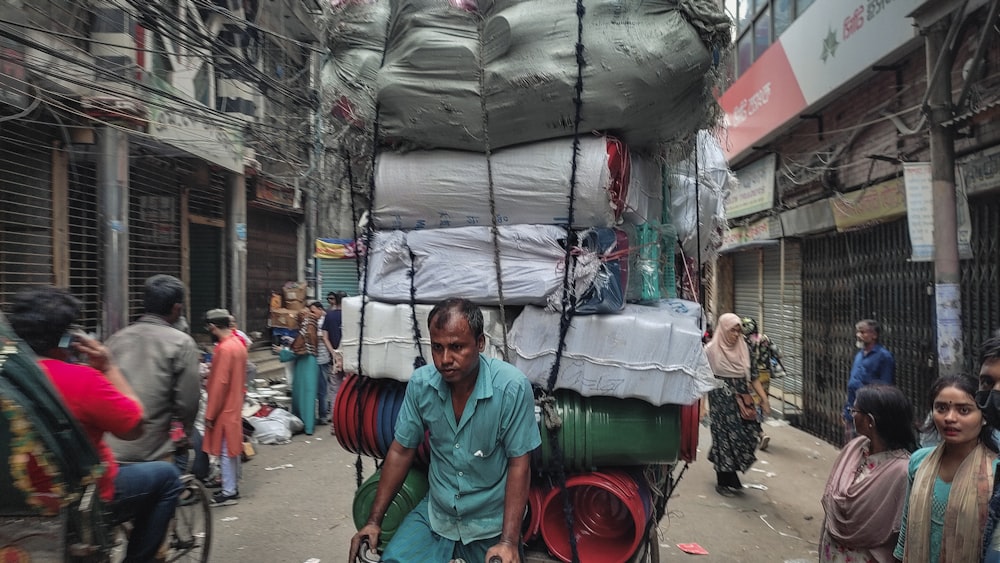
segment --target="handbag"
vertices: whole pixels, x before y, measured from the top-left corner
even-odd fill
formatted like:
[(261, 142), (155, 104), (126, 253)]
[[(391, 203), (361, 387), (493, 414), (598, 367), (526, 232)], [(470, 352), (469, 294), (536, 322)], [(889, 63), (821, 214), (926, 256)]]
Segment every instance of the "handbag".
[(757, 412), (752, 395), (747, 393), (734, 393), (738, 411), (741, 418), (746, 421), (757, 421)]

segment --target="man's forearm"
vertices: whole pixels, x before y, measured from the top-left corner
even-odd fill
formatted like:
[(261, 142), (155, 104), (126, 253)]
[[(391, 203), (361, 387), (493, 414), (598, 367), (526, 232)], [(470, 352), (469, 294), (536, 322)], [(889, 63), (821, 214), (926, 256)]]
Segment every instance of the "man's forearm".
[(393, 499), (401, 487), (411, 466), (416, 450), (404, 447), (394, 440), (390, 447), (382, 467), (375, 497), (366, 523), (381, 526), (385, 514)]
[(530, 453), (522, 456), (510, 459), (505, 494), (502, 530), (500, 542), (510, 542), (516, 546), (520, 540), (520, 535), (524, 512), (527, 502), (530, 485)]

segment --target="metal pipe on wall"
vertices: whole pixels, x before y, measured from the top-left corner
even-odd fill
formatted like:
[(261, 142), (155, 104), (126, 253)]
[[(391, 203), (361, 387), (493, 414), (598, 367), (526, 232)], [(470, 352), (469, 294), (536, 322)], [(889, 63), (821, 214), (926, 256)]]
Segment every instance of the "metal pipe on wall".
[(98, 130), (98, 155), (97, 178), (101, 231), (103, 242), (103, 324), (101, 337), (105, 338), (128, 325), (129, 298), (129, 229), (128, 214), (129, 192), (129, 145), (127, 133), (115, 127), (105, 126)]
[(228, 178), (228, 217), (227, 224), (229, 252), (231, 257), (230, 282), (230, 312), (236, 319), (238, 326), (246, 327), (246, 304), (247, 242), (248, 238), (247, 221), (247, 198), (244, 174), (229, 173)]

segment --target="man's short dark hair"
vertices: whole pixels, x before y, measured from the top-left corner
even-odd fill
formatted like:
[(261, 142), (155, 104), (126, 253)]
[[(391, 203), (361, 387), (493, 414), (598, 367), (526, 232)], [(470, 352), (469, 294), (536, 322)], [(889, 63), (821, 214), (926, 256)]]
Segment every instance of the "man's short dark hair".
[(8, 319), (13, 330), (36, 354), (47, 355), (57, 347), (62, 336), (76, 319), (81, 308), (81, 301), (64, 289), (47, 286), (22, 290), (15, 295), (10, 304)]
[(149, 277), (145, 282), (144, 309), (146, 313), (166, 317), (172, 315), (174, 304), (184, 303), (185, 287), (181, 280), (171, 275), (161, 274)]
[(477, 341), (484, 333), (484, 321), (482, 312), (479, 306), (464, 298), (450, 298), (435, 305), (428, 316), (428, 328), (442, 329), (454, 314), (459, 314), (465, 318), (474, 337)]
[(1000, 336), (995, 336), (984, 341), (980, 347), (980, 364), (984, 364), (990, 362), (1000, 360)]

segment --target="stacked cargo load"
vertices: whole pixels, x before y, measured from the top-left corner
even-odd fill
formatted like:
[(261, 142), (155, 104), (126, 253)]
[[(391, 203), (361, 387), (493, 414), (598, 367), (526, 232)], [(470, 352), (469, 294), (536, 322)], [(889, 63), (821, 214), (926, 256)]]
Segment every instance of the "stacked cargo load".
[[(350, 164), (369, 163), (358, 176), (368, 199), (359, 246), (364, 267), (359, 297), (344, 299), (342, 348), (349, 377), (337, 398), (333, 417), (338, 441), (349, 451), (377, 458), (386, 456), (402, 390), (413, 369), (430, 361), (426, 316), (433, 304), (450, 297), (464, 297), (483, 307), (488, 357), (504, 358), (524, 372), (535, 386), (543, 444), (531, 463), (537, 474), (524, 527), (525, 540), (564, 561), (626, 561), (649, 546), (646, 538), (664, 512), (673, 466), (683, 457), (691, 461), (697, 434), (697, 400), (715, 384), (701, 345), (701, 318), (699, 305), (674, 299), (673, 252), (677, 236), (666, 209), (665, 157), (686, 152), (699, 130), (714, 125), (719, 112), (711, 94), (721, 47), (728, 43), (729, 19), (709, 0), (598, 0), (585, 3), (562, 0), (334, 0), (327, 16), (332, 55), (324, 71), (324, 98), (330, 106), (331, 128)], [(563, 515), (564, 495), (570, 495), (577, 518), (569, 528)], [(610, 518), (602, 530), (587, 528), (598, 511)], [(621, 435), (657, 437), (624, 443)], [(372, 478), (362, 488), (371, 496)]]

